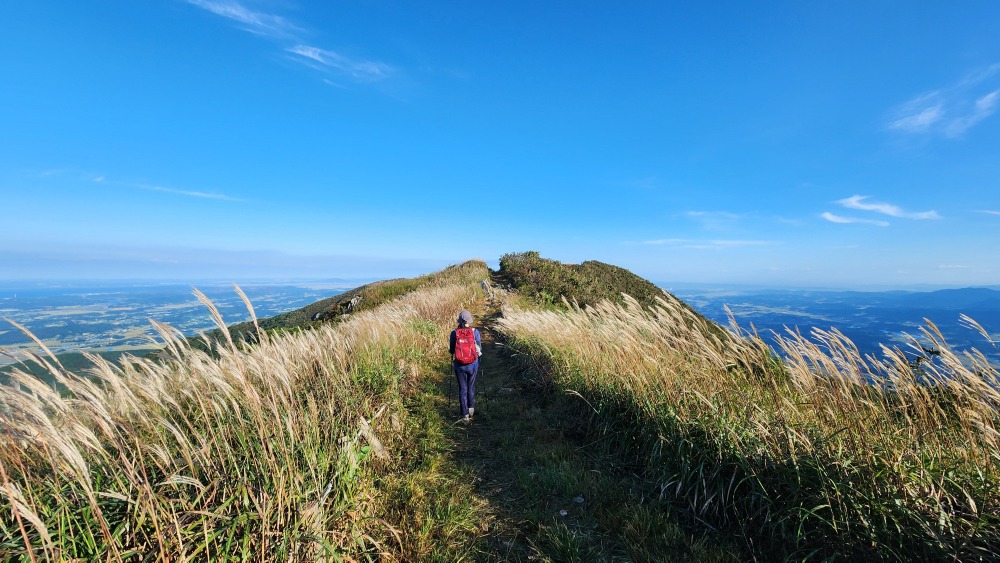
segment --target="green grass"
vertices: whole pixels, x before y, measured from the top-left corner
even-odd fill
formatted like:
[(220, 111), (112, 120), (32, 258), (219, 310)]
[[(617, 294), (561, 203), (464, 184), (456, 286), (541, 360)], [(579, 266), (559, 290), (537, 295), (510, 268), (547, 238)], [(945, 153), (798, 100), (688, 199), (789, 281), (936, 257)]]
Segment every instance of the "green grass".
[(166, 328), (162, 332), (168, 346), (157, 359), (138, 358), (118, 366), (90, 356), (96, 367), (87, 378), (54, 368), (49, 375), (66, 391), (61, 394), (23, 371), (11, 375), (17, 385), (0, 390), (0, 559), (18, 561), (78, 559), (91, 560), (342, 560), (448, 560), (445, 554), (469, 551), (474, 544), (477, 506), (447, 474), (446, 451), (420, 405), (427, 400), (421, 384), (445, 363), (445, 343), (456, 311), (479, 300), (478, 281), (488, 275), (484, 266), (472, 264), (437, 277), (450, 283), (406, 294), (340, 322), (297, 333), (270, 333), (253, 347), (226, 340), (211, 342), (211, 354), (195, 348)]
[[(48, 369), (38, 362), (29, 359), (19, 363), (0, 366), (0, 386), (10, 384), (9, 375), (17, 369), (28, 373), (50, 385), (54, 385), (55, 381)], [(66, 371), (82, 375), (96, 366), (84, 353), (74, 352), (55, 355), (56, 358)], [(135, 355), (142, 355), (155, 350), (151, 348), (147, 350), (134, 350), (126, 352), (98, 352), (93, 354), (115, 364), (124, 357)]]
[[(1000, 426), (996, 370), (972, 355), (959, 359), (930, 328), (927, 333), (945, 360), (921, 373), (935, 384), (920, 383), (902, 355), (888, 351), (884, 360), (860, 359), (848, 342), (831, 338), (822, 348), (806, 340), (785, 340), (788, 359), (780, 363), (759, 341), (745, 334), (718, 340), (708, 328), (693, 326), (685, 310), (665, 300), (655, 310), (643, 309), (635, 300), (622, 307), (607, 302), (588, 310), (540, 311), (511, 304), (498, 322), (509, 347), (558, 390), (577, 394), (594, 410), (590, 436), (609, 439), (608, 446), (647, 483), (656, 487), (683, 520), (706, 523), (741, 542), (746, 556), (766, 559), (847, 558), (901, 560), (915, 557), (930, 560), (987, 557), (1000, 540), (999, 493), (993, 485), (998, 476), (997, 434), (990, 429)], [(632, 526), (643, 530), (642, 520)]]
[(622, 303), (622, 293), (626, 293), (646, 305), (654, 304), (657, 297), (662, 297), (664, 292), (660, 288), (623, 268), (595, 261), (587, 261), (580, 264), (565, 264), (541, 257), (538, 252), (508, 253), (501, 257), (498, 276), (511, 285), (523, 295), (530, 297), (540, 304), (548, 306), (560, 305), (563, 297), (575, 301), (582, 306), (596, 304), (604, 299)]
[[(258, 320), (256, 324), (249, 321), (230, 325), (228, 329), (232, 338), (239, 341), (256, 342), (256, 330), (274, 333), (293, 333), (348, 319), (351, 314), (373, 310), (400, 297), (419, 290), (464, 282), (472, 284), (489, 277), (486, 265), (483, 261), (473, 260), (450, 266), (440, 271), (416, 277), (376, 281), (292, 311)], [(190, 338), (191, 345), (204, 350), (208, 349), (200, 338)], [(214, 341), (224, 340), (220, 329), (208, 333), (209, 338)], [(355, 305), (351, 305), (352, 300), (356, 300)]]
[[(86, 376), (59, 367), (47, 371), (48, 383), (17, 369), (0, 395), (0, 560), (560, 561), (905, 560), (989, 560), (1000, 539), (998, 373), (973, 354), (958, 358), (930, 325), (924, 334), (941, 354), (918, 365), (890, 349), (882, 359), (861, 359), (837, 333), (784, 339), (784, 359), (736, 326), (726, 333), (680, 302), (624, 270), (595, 262), (567, 266), (526, 253), (502, 257), (498, 291), (485, 296), (478, 283), (491, 275), (483, 262), (471, 262), (411, 280), (392, 280), (359, 288), (360, 303), (349, 313), (335, 304), (325, 322), (257, 321), (260, 337), (246, 342), (224, 327), (198, 347), (162, 326), (163, 353), (116, 364), (95, 356)], [(486, 339), (479, 406), (472, 426), (457, 425), (447, 337), (461, 308), (476, 312)], [(640, 301), (622, 295), (626, 290), (648, 291)]]
[[(577, 396), (565, 394), (546, 384), (524, 356), (509, 356), (503, 346), (495, 346), (487, 331), (476, 416), (472, 426), (452, 425), (457, 463), (478, 479), (476, 489), (494, 516), (487, 532), (480, 537), (480, 561), (735, 561), (739, 552), (727, 539), (697, 526), (685, 527), (669, 505), (658, 498), (658, 489), (635, 475), (632, 466), (623, 464), (615, 438), (592, 435), (592, 410)], [(450, 397), (445, 412), (454, 416), (456, 398)], [(654, 519), (643, 525), (636, 515), (650, 515)], [(488, 324), (492, 318), (488, 311), (483, 317)]]
[(580, 264), (567, 264), (541, 257), (535, 250), (519, 253), (509, 253), (501, 257), (497, 278), (517, 291), (520, 296), (525, 297), (538, 306), (556, 310), (568, 310), (574, 305), (582, 307), (598, 305), (602, 300), (624, 305), (626, 294), (644, 307), (655, 307), (660, 299), (667, 299), (677, 304), (694, 323), (718, 337), (727, 338), (728, 334), (692, 308), (652, 283), (623, 268), (597, 261), (586, 261)]

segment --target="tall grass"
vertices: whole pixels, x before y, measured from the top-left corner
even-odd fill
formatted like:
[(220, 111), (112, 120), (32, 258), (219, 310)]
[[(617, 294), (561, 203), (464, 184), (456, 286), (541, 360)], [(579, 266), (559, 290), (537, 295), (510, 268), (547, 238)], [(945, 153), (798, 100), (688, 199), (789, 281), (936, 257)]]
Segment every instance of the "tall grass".
[[(196, 349), (175, 329), (155, 322), (166, 353), (159, 359), (130, 358), (117, 366), (93, 355), (94, 368), (88, 378), (68, 373), (48, 352), (33, 358), (48, 369), (61, 389), (57, 391), (24, 372), (13, 373), (11, 386), (0, 388), (0, 559), (28, 561), (55, 560), (337, 560), (361, 557), (386, 560), (408, 557), (400, 520), (375, 484), (405, 467), (415, 428), (403, 404), (409, 390), (446, 356), (445, 338), (457, 311), (478, 299), (475, 283), (487, 275), (485, 264), (474, 263), (448, 275), (448, 284), (411, 293), (340, 323), (294, 333), (265, 334), (254, 346), (212, 339), (211, 353)], [(229, 334), (216, 309), (204, 300), (224, 336)]]
[[(869, 559), (991, 559), (1000, 543), (1000, 494), (998, 490), (998, 372), (978, 351), (955, 353), (930, 322), (922, 334), (941, 355), (929, 356), (915, 338), (909, 346), (924, 359), (918, 362), (898, 349), (883, 348), (881, 357), (863, 357), (851, 341), (837, 331), (817, 332), (810, 338), (791, 332), (780, 337), (781, 359), (760, 339), (731, 323), (728, 335), (720, 335), (680, 303), (668, 297), (650, 309), (629, 298), (623, 306), (608, 302), (564, 312), (528, 310), (509, 304), (497, 324), (511, 346), (550, 374), (557, 387), (579, 394), (596, 413), (597, 430), (618, 437), (625, 461), (642, 467), (654, 493), (673, 499), (694, 520), (735, 531), (744, 538), (748, 551), (758, 557), (799, 559), (854, 556)], [(968, 318), (970, 328), (989, 336)]]

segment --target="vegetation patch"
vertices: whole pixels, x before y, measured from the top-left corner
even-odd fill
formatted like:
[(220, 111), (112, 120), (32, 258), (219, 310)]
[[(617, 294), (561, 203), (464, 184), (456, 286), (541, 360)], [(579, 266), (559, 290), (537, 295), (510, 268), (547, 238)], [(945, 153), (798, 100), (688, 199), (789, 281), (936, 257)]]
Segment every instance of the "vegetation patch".
[(658, 298), (664, 298), (664, 291), (650, 282), (625, 269), (596, 261), (587, 261), (580, 264), (566, 264), (541, 257), (537, 251), (506, 254), (501, 257), (498, 277), (509, 284), (521, 294), (530, 298), (543, 305), (550, 306), (560, 305), (563, 298), (577, 302), (580, 306), (595, 305), (604, 300), (623, 303), (622, 293), (627, 294), (646, 306), (654, 306)]
[(488, 275), (484, 265), (472, 263), (437, 278), (456, 282), (409, 293), (338, 323), (298, 332), (265, 332), (252, 346), (234, 339), (209, 339), (203, 352), (167, 326), (158, 325), (165, 349), (158, 358), (132, 358), (117, 365), (92, 355), (94, 368), (87, 378), (62, 369), (49, 358), (51, 378), (63, 388), (62, 394), (24, 371), (14, 370), (11, 386), (0, 389), (0, 559), (14, 561), (59, 560), (237, 559), (242, 560), (416, 560), (428, 554), (460, 553), (474, 543), (476, 500), (455, 492), (449, 479), (442, 477), (444, 451), (419, 410), (421, 382), (447, 361), (442, 347), (457, 311), (481, 298), (477, 282)]
[(661, 496), (689, 517), (741, 537), (748, 557), (810, 559), (855, 557), (867, 560), (928, 560), (989, 558), (1000, 539), (997, 480), (998, 373), (981, 355), (954, 356), (933, 329), (924, 331), (940, 354), (921, 363), (919, 374), (900, 350), (886, 350), (883, 359), (864, 358), (839, 334), (817, 334), (818, 342), (795, 336), (782, 340), (784, 359), (780, 362), (760, 340), (733, 327), (731, 338), (716, 338), (708, 327), (692, 325), (685, 309), (665, 299), (653, 310), (627, 298), (624, 306), (606, 302), (593, 307), (556, 312), (508, 306), (497, 324), (512, 351), (523, 355), (560, 390), (580, 395), (594, 410), (593, 436), (612, 438), (626, 463), (634, 464)]
[[(0, 560), (110, 560), (450, 561), (465, 560), (607, 561), (835, 559), (884, 560), (991, 560), (1000, 541), (999, 436), (1000, 376), (981, 353), (955, 354), (930, 323), (905, 352), (885, 347), (881, 357), (864, 357), (837, 331), (780, 337), (781, 356), (735, 324), (724, 330), (657, 288), (638, 300), (627, 293), (653, 287), (623, 270), (594, 262), (572, 267), (526, 253), (504, 256), (494, 287), (480, 285), (490, 274), (483, 262), (470, 262), (419, 278), (372, 284), (350, 296), (351, 309), (304, 325), (248, 323), (254, 336), (227, 328), (211, 303), (204, 301), (220, 329), (195, 345), (168, 326), (156, 324), (164, 349), (156, 356), (118, 361), (87, 355), (94, 368), (79, 376), (49, 356), (33, 359), (46, 370), (47, 381), (16, 367), (0, 391)], [(456, 424), (447, 337), (461, 308), (485, 318), (481, 398), (471, 425)], [(968, 326), (988, 338), (987, 332), (967, 318)]]
[(521, 253), (510, 253), (501, 257), (497, 278), (537, 305), (547, 308), (566, 310), (575, 306), (584, 307), (597, 305), (604, 300), (623, 305), (627, 296), (635, 300), (644, 308), (656, 307), (663, 300), (668, 300), (684, 311), (684, 317), (690, 317), (690, 324), (709, 331), (717, 337), (726, 338), (728, 334), (692, 308), (647, 280), (623, 268), (596, 261), (586, 261), (580, 264), (567, 264), (541, 257), (535, 250)]

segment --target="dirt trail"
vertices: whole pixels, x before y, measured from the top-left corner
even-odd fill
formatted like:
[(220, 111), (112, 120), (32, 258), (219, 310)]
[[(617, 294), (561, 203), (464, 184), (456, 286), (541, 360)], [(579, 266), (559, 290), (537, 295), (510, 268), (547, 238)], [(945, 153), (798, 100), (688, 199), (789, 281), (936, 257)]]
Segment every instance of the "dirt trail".
[[(557, 395), (530, 369), (524, 369), (507, 351), (489, 328), (491, 317), (487, 316), (480, 325), (483, 342), (483, 354), (477, 382), (477, 405), (472, 424), (453, 424), (450, 434), (455, 462), (473, 477), (476, 493), (487, 501), (493, 519), (479, 545), (482, 561), (630, 561), (621, 538), (608, 534), (603, 523), (610, 514), (601, 504), (602, 500), (613, 502), (623, 490), (607, 481), (615, 478), (607, 460), (589, 458), (584, 443), (586, 422), (579, 408)], [(441, 387), (449, 398), (441, 404), (451, 418), (457, 420), (457, 390), (450, 373)], [(598, 492), (602, 487), (611, 497)]]

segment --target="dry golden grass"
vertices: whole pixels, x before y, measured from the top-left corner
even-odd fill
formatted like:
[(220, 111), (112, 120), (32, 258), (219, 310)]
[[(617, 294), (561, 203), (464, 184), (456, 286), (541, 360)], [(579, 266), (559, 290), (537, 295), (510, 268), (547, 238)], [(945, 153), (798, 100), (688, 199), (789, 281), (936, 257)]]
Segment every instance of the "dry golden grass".
[[(61, 388), (57, 391), (24, 372), (14, 373), (12, 386), (0, 389), (0, 559), (9, 560), (108, 559), (202, 560), (223, 557), (259, 560), (313, 560), (361, 554), (391, 560), (406, 555), (397, 530), (386, 518), (372, 480), (396, 467), (409, 446), (403, 392), (446, 355), (447, 334), (456, 312), (482, 298), (476, 284), (487, 275), (485, 264), (473, 263), (441, 276), (451, 283), (409, 294), (332, 326), (293, 333), (271, 333), (251, 347), (229, 340), (214, 344), (210, 354), (191, 347), (183, 336), (170, 327), (155, 323), (166, 352), (161, 359), (131, 358), (117, 366), (93, 355), (94, 368), (88, 378), (67, 373), (48, 352), (34, 359), (47, 367)], [(220, 328), (226, 327), (212, 304), (199, 294)]]
[[(976, 351), (955, 354), (930, 322), (923, 334), (941, 354), (916, 363), (898, 350), (884, 349), (882, 358), (862, 357), (853, 343), (836, 331), (815, 333), (811, 339), (792, 333), (781, 338), (782, 360), (759, 339), (732, 323), (729, 337), (718, 338), (681, 304), (663, 299), (655, 309), (645, 309), (629, 298), (623, 307), (606, 302), (587, 308), (571, 307), (568, 312), (540, 311), (508, 306), (498, 324), (513, 346), (547, 370), (560, 387), (579, 394), (601, 413), (609, 431), (622, 432), (643, 444), (635, 453), (663, 494), (673, 496), (693, 515), (723, 525), (742, 526), (757, 551), (772, 556), (834, 555), (962, 557), (986, 554), (1000, 537), (999, 496), (991, 483), (998, 477), (998, 372)], [(968, 320), (972, 329), (988, 334)]]
[[(59, 383), (54, 389), (25, 373), (15, 373), (11, 387), (0, 388), (0, 560), (350, 560), (439, 560), (467, 550), (482, 525), (468, 487), (448, 481), (444, 458), (416, 458), (438, 430), (426, 429), (434, 413), (414, 415), (407, 402), (430, 374), (447, 368), (446, 342), (456, 311), (482, 303), (486, 264), (472, 262), (424, 278), (380, 285), (369, 301), (387, 303), (313, 330), (268, 333), (252, 346), (223, 337), (206, 352), (194, 347), (173, 328), (155, 323), (165, 350), (158, 359), (132, 358), (116, 366), (96, 357), (90, 378), (69, 374), (47, 350), (35, 358)], [(922, 349), (914, 339), (910, 356), (887, 347), (879, 357), (864, 357), (837, 331), (783, 335), (781, 360), (759, 339), (733, 324), (725, 334), (669, 298), (650, 311), (633, 300), (559, 312), (520, 305), (517, 295), (495, 290), (493, 297), (506, 303), (498, 325), (511, 349), (534, 361), (562, 390), (580, 395), (597, 412), (595, 431), (618, 437), (624, 464), (643, 472), (651, 494), (671, 499), (694, 521), (724, 528), (746, 538), (748, 553), (759, 558), (988, 559), (1000, 541), (1000, 496), (994, 484), (998, 477), (998, 374), (981, 353), (953, 351), (930, 322), (922, 335), (941, 354), (913, 360)], [(633, 528), (653, 530), (663, 515), (637, 513)], [(221, 328), (223, 321), (207, 299), (202, 299)], [(967, 318), (968, 326), (988, 339), (987, 332)]]

